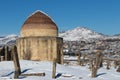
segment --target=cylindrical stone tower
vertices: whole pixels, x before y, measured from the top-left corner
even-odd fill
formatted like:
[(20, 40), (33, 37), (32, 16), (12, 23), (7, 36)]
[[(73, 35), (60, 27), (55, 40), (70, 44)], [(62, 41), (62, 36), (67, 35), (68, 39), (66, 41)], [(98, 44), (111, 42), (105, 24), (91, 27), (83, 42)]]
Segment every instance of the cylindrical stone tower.
[(54, 59), (52, 58), (57, 58), (58, 62), (60, 62), (61, 56), (63, 53), (62, 54), (62, 49), (63, 39), (59, 37), (58, 36), (58, 28), (51, 18), (46, 14), (40, 11), (37, 11), (35, 12), (30, 16), (28, 18), (24, 23), (21, 29), (20, 36), (20, 37), (17, 41), (18, 54), (20, 59), (38, 60), (46, 60), (50, 61)]

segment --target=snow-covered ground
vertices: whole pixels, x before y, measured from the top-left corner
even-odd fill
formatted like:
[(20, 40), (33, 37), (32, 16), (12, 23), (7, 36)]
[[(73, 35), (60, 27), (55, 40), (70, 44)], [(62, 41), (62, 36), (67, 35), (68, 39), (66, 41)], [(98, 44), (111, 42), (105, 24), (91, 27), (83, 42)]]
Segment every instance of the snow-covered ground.
[[(91, 72), (88, 68), (88, 66), (77, 66), (63, 65), (57, 64), (57, 74), (56, 72), (57, 78), (54, 80), (120, 80), (120, 73), (116, 72), (117, 71), (113, 68), (109, 69), (111, 70), (106, 70), (106, 68), (104, 67), (99, 69), (97, 75), (98, 75), (97, 78), (92, 78), (90, 77), (91, 73)], [(19, 79), (15, 79), (18, 80), (52, 80), (52, 62), (44, 61), (34, 61), (24, 60), (20, 60), (21, 70), (22, 72), (30, 74), (28, 73), (38, 73), (45, 72), (45, 76), (30, 76), (26, 77), (20, 76)], [(14, 73), (14, 66), (13, 61), (4, 61), (0, 62), (0, 80), (15, 80), (13, 79)], [(69, 77), (66, 77), (67, 76)]]

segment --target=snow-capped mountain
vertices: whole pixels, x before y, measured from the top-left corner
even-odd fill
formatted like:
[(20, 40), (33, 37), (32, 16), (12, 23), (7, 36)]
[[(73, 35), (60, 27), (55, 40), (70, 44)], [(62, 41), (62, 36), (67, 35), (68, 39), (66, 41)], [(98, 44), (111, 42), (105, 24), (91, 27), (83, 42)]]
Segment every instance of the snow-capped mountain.
[(0, 37), (0, 46), (3, 46), (7, 44), (7, 45), (11, 46), (11, 45), (16, 43), (16, 39), (19, 37), (16, 35), (7, 35), (9, 36), (4, 36)]
[[(109, 36), (99, 33), (96, 32), (87, 28), (81, 27), (76, 27), (78, 28), (74, 28), (74, 29), (59, 33), (59, 37), (61, 37), (66, 41), (82, 41), (80, 40), (85, 41), (92, 41), (98, 39), (114, 39), (119, 38), (120, 40), (120, 35)], [(7, 36), (0, 36), (0, 46), (4, 46), (6, 44), (10, 46), (11, 45), (16, 43), (16, 39), (19, 37), (16, 35), (9, 35)]]
[(102, 39), (108, 36), (101, 34), (89, 29), (82, 27), (78, 27), (76, 28), (72, 29), (74, 30), (69, 30), (59, 34), (59, 37), (61, 37), (66, 41), (76, 41), (83, 40), (87, 40), (90, 39), (88, 40), (93, 39)]

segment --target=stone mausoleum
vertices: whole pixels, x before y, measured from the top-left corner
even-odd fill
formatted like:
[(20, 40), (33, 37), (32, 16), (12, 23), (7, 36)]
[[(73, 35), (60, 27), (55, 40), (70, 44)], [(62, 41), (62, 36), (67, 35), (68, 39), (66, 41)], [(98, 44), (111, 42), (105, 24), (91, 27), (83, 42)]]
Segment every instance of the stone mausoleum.
[(57, 62), (60, 63), (61, 63), (61, 60), (63, 56), (63, 51), (62, 53), (63, 49), (62, 47), (63, 45), (63, 39), (59, 37), (58, 36), (58, 28), (54, 21), (46, 14), (45, 13), (40, 11), (37, 11), (35, 12), (30, 16), (28, 18), (24, 23), (21, 29), (20, 36), (20, 37), (17, 41), (17, 43), (18, 55), (20, 59), (32, 60), (47, 61), (51, 61), (55, 58), (57, 58)]

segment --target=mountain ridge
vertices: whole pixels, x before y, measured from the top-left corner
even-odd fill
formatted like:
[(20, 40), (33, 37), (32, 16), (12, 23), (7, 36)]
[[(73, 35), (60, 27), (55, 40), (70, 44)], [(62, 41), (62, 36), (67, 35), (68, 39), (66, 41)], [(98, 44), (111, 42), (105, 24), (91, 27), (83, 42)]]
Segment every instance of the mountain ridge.
[(4, 36), (0, 37), (0, 47), (5, 46), (3, 45), (13, 46), (11, 45), (16, 44), (16, 38), (17, 40), (19, 36), (18, 36), (14, 34), (6, 36)]
[[(115, 38), (119, 39), (118, 38), (120, 39), (120, 34), (112, 36), (102, 34), (102, 33), (95, 32), (94, 30), (89, 29), (85, 27), (77, 27), (71, 30), (69, 30), (62, 32), (59, 33), (59, 37), (62, 37), (64, 41), (89, 41), (90, 42), (91, 41), (105, 39), (117, 39)], [(20, 38), (19, 37), (18, 35), (12, 34), (13, 35), (4, 36), (0, 36), (0, 46), (2, 46), (6, 45), (6, 44), (11, 46), (11, 45), (16, 43), (16, 39)]]
[(89, 29), (85, 27), (77, 27), (71, 30), (69, 30), (59, 34), (59, 37), (61, 37), (66, 41), (77, 41), (82, 40), (95, 39), (102, 39), (108, 36), (109, 35), (105, 35), (101, 33), (98, 33), (93, 30)]

